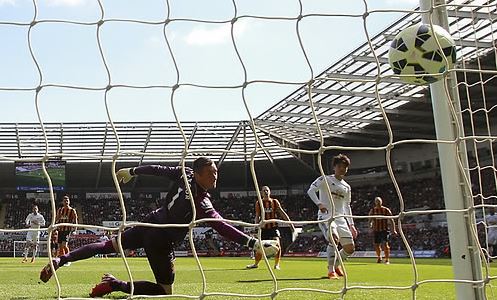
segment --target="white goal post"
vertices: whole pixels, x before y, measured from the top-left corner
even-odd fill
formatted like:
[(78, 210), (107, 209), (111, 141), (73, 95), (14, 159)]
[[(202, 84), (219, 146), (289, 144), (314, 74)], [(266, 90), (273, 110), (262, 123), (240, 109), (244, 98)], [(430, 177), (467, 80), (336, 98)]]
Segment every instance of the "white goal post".
[[(464, 138), (463, 122), (461, 112), (461, 106), (457, 86), (456, 72), (449, 72), (446, 79), (430, 84), (430, 89), (437, 140), (448, 142), (437, 143), (440, 161), (440, 166), (445, 206), (447, 213), (447, 220), (452, 264), (454, 273), (457, 300), (480, 300), (485, 299), (483, 287), (480, 249), (477, 238), (474, 233), (476, 221), (474, 210), (470, 210), (473, 204), (468, 184), (469, 177), (467, 152)], [(422, 14), (423, 23), (438, 25), (448, 30), (449, 26), (447, 11), (445, 5), (447, 0), (420, 0), (420, 11), (429, 11), (433, 9), (433, 13)]]

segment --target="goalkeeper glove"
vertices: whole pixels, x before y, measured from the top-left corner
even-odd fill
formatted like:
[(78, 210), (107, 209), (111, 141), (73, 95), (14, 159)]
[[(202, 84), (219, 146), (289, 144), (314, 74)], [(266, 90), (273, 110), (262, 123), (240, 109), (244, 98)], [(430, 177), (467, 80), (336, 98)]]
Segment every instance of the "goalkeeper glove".
[(119, 183), (123, 183), (125, 184), (129, 182), (134, 176), (134, 168), (122, 168), (117, 171), (116, 175)]

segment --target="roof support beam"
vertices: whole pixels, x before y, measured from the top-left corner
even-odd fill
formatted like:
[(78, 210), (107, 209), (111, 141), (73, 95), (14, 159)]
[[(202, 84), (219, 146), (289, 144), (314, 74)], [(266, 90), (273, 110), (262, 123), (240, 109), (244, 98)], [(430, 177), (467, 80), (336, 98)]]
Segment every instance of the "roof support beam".
[[(332, 136), (337, 137), (342, 137), (348, 133), (367, 134), (381, 136), (385, 136), (388, 131), (372, 130), (365, 128), (349, 128), (339, 127), (331, 125), (325, 124), (320, 124), (321, 129), (324, 133), (324, 137), (328, 137)], [(259, 124), (264, 124), (273, 127), (271, 132), (275, 132), (282, 133), (289, 130), (292, 131), (298, 131), (306, 133), (313, 132), (317, 130), (316, 126), (313, 124), (291, 124), (282, 122), (274, 121), (258, 121)], [(314, 136), (313, 140), (319, 142), (319, 138)], [(265, 129), (269, 131), (271, 129), (267, 128)]]
[[(316, 116), (320, 119), (336, 121), (340, 121), (351, 122), (375, 124), (385, 125), (385, 121), (383, 120), (362, 119), (358, 118), (350, 117), (346, 115), (339, 116), (321, 115)], [(419, 122), (415, 123), (402, 121), (390, 121), (391, 125), (402, 127), (410, 127), (429, 129), (433, 128), (433, 124), (420, 124)], [(312, 115), (305, 115), (297, 113), (282, 112), (276, 111), (278, 112), (271, 112), (271, 114), (277, 116), (290, 117), (294, 117), (304, 119), (312, 119)]]
[(195, 135), (198, 129), (198, 123), (195, 123), (194, 128), (193, 126), (192, 132), (188, 140), (187, 144), (187, 148), (190, 148), (191, 144), (193, 141)]
[[(459, 39), (454, 36), (453, 38), (457, 46), (467, 47), (488, 48), (493, 48), (493, 46), (492, 42), (481, 41), (475, 40)], [(386, 34), (383, 34), (386, 40), (391, 41), (395, 38), (395, 34), (384, 33)]]
[[(358, 97), (376, 99), (376, 94), (371, 92), (360, 92), (354, 91), (338, 90), (326, 89), (312, 88), (311, 90), (313, 93), (324, 94), (344, 96), (354, 97)], [(412, 97), (390, 94), (378, 94), (383, 99), (389, 100), (393, 99), (402, 101), (415, 102), (427, 102), (423, 97)]]
[[(361, 106), (357, 106), (338, 104), (318, 102), (314, 102), (313, 106), (319, 108), (345, 109), (354, 110), (363, 112), (364, 111), (368, 111), (381, 112), (381, 109), (373, 106), (374, 105)], [(422, 111), (405, 110), (393, 109), (385, 109), (386, 114), (395, 114), (404, 115), (421, 116), (426, 117), (427, 113)], [(310, 103), (307, 101), (301, 101), (291, 100), (285, 103), (289, 105), (304, 106), (310, 106)]]
[(22, 152), (20, 142), (19, 130), (17, 122), (15, 125), (16, 139), (18, 154), (18, 158), (22, 158)]
[[(302, 124), (290, 124), (282, 122), (277, 122), (277, 123), (270, 121), (258, 121), (257, 125), (256, 123), (257, 128), (262, 130), (263, 128), (267, 131), (272, 132), (278, 132), (278, 136), (286, 141), (290, 140), (294, 140), (294, 136), (297, 136), (318, 142), (319, 142), (319, 137), (310, 134), (316, 132), (316, 127), (311, 125), (307, 126)], [(260, 126), (262, 124), (273, 127), (272, 128), (268, 128)], [(292, 137), (284, 136), (285, 134)]]
[[(148, 131), (146, 139), (141, 152), (144, 153), (146, 152), (149, 142), (150, 142), (154, 124), (155, 123), (151, 122), (150, 123), (149, 131)], [(134, 190), (136, 186), (138, 177), (135, 176), (133, 180), (133, 184), (132, 189)], [(139, 161), (138, 166), (142, 165), (145, 154), (142, 154)]]
[[(242, 122), (240, 122), (226, 146), (224, 150), (229, 151), (232, 147), (238, 136), (242, 128), (243, 126), (244, 128), (244, 123)], [(227, 152), (224, 152), (219, 159), (217, 166), (219, 168), (221, 166), (228, 154)]]
[(63, 149), (64, 135), (64, 128), (63, 123), (60, 123), (60, 134), (59, 149), (59, 153), (63, 153)]
[[(293, 148), (298, 149), (300, 148), (297, 144), (291, 143), (291, 146), (287, 145), (285, 144), (287, 143), (285, 138), (283, 138), (277, 134), (276, 134), (272, 131), (256, 125), (257, 129), (263, 132), (277, 144), (283, 147), (288, 148)], [(308, 164), (303, 160), (302, 160), (300, 156), (302, 154), (298, 152), (289, 151), (288, 153), (294, 157), (298, 162), (310, 170), (314, 172), (316, 172), (316, 171), (313, 167)]]
[[(279, 121), (277, 121), (258, 120), (255, 125), (265, 125), (274, 127), (278, 128), (278, 133), (280, 129), (277, 127), (289, 128), (287, 129), (294, 130), (300, 129), (303, 130), (301, 131), (306, 133), (317, 132), (317, 126), (313, 123), (297, 123), (299, 124), (291, 123), (287, 123)], [(333, 131), (337, 133), (344, 132), (344, 128), (342, 127), (335, 126), (331, 125), (321, 124), (321, 128), (326, 127), (328, 130)], [(363, 129), (358, 129), (356, 130), (360, 131)], [(320, 140), (316, 138), (314, 138), (318, 141)]]
[[(355, 60), (361, 62), (369, 62), (376, 63), (376, 59), (372, 56), (358, 55), (352, 55), (351, 57)], [(377, 57), (379, 63), (382, 64), (388, 64), (388, 58), (379, 56), (381, 57)]]
[[(275, 163), (274, 159), (269, 151), (265, 150), (264, 150), (274, 169), (277, 174), (282, 181), (285, 186), (288, 186), (288, 183), (281, 170)], [(264, 142), (260, 139), (258, 139), (260, 144), (260, 146), (265, 147)]]
[[(358, 82), (368, 82), (375, 83), (377, 77), (375, 76), (363, 75), (352, 74), (334, 73), (327, 73), (325, 77), (329, 80), (341, 81)], [(399, 79), (401, 78), (395, 77), (381, 77), (380, 80), (381, 83), (397, 83), (405, 85), (406, 84)]]
[(466, 18), (484, 20), (497, 20), (497, 14), (495, 14), (495, 11), (491, 13), (474, 12), (464, 11), (458, 10), (460, 11), (451, 10), (447, 10), (448, 15), (449, 17), (462, 18)]
[[(331, 138), (350, 139), (367, 141), (370, 137), (366, 136), (373, 136), (384, 137), (388, 136), (388, 132), (386, 130), (378, 130), (368, 129), (368, 127), (360, 128), (342, 128), (326, 125), (328, 124), (321, 124), (321, 129), (326, 139), (327, 138)], [(258, 121), (258, 123), (263, 123), (274, 128), (265, 128), (264, 129), (274, 135), (276, 131), (281, 134), (284, 134), (288, 127), (293, 130), (296, 128), (300, 128), (303, 132), (308, 132), (315, 130), (315, 126), (310, 124), (309, 125), (301, 124), (294, 124), (290, 125), (286, 123), (274, 121)], [(394, 137), (405, 139), (408, 138), (419, 138), (421, 134), (414, 134), (410, 131), (394, 130)], [(436, 137), (432, 134), (428, 134), (423, 131), (422, 136), (432, 138)], [(282, 125), (283, 129), (275, 129), (275, 128)], [(320, 142), (317, 138), (315, 141)]]
[(247, 122), (247, 127), (248, 125), (254, 135), (255, 142), (258, 146), (262, 148), (261, 150), (263, 151), (265, 155), (272, 164), (274, 163), (273, 159), (268, 150), (264, 149), (264, 146), (262, 142), (258, 137), (256, 134), (256, 128), (253, 127), (251, 122)]
[[(95, 184), (95, 189), (97, 189), (99, 188), (100, 178), (101, 180), (102, 167), (103, 159), (100, 159), (98, 165)], [(104, 124), (105, 128), (104, 131), (104, 135), (102, 145), (102, 147), (100, 151), (101, 156), (103, 156), (105, 152), (105, 149), (107, 141), (108, 132), (109, 128), (107, 123)]]

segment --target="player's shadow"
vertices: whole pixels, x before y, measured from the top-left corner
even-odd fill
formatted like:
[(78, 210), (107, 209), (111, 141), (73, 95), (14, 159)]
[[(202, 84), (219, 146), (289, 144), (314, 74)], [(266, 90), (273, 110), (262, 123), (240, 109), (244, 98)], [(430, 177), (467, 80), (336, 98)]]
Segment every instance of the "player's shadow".
[[(319, 280), (328, 279), (328, 277), (326, 276), (321, 276), (323, 277), (299, 278), (277, 278), (277, 281), (301, 281), (306, 280), (304, 281), (315, 280)], [(272, 279), (257, 279), (255, 280), (239, 280), (236, 282), (243, 283), (252, 283), (267, 282), (271, 282), (274, 280)]]
[(241, 270), (246, 270), (246, 268), (221, 268), (217, 269), (204, 269), (204, 272), (211, 272), (224, 271), (222, 272), (232, 270), (238, 271)]

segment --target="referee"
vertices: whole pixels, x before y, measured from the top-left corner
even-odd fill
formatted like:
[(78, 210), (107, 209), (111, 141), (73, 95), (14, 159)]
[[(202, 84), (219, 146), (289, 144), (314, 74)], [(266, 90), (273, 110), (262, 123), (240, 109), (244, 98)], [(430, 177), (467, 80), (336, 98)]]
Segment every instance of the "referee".
[[(382, 263), (381, 253), (382, 249), (384, 253), (385, 264), (389, 264), (390, 252), (389, 240), (390, 234), (390, 230), (394, 235), (398, 234), (395, 228), (395, 222), (392, 218), (370, 217), (369, 222), (370, 227), (373, 231), (374, 239), (374, 247), (377, 257), (377, 263)], [(383, 202), (381, 197), (375, 197), (375, 206), (369, 211), (369, 216), (392, 216), (391, 210), (388, 208), (382, 205)], [(389, 226), (391, 227), (389, 231)]]

